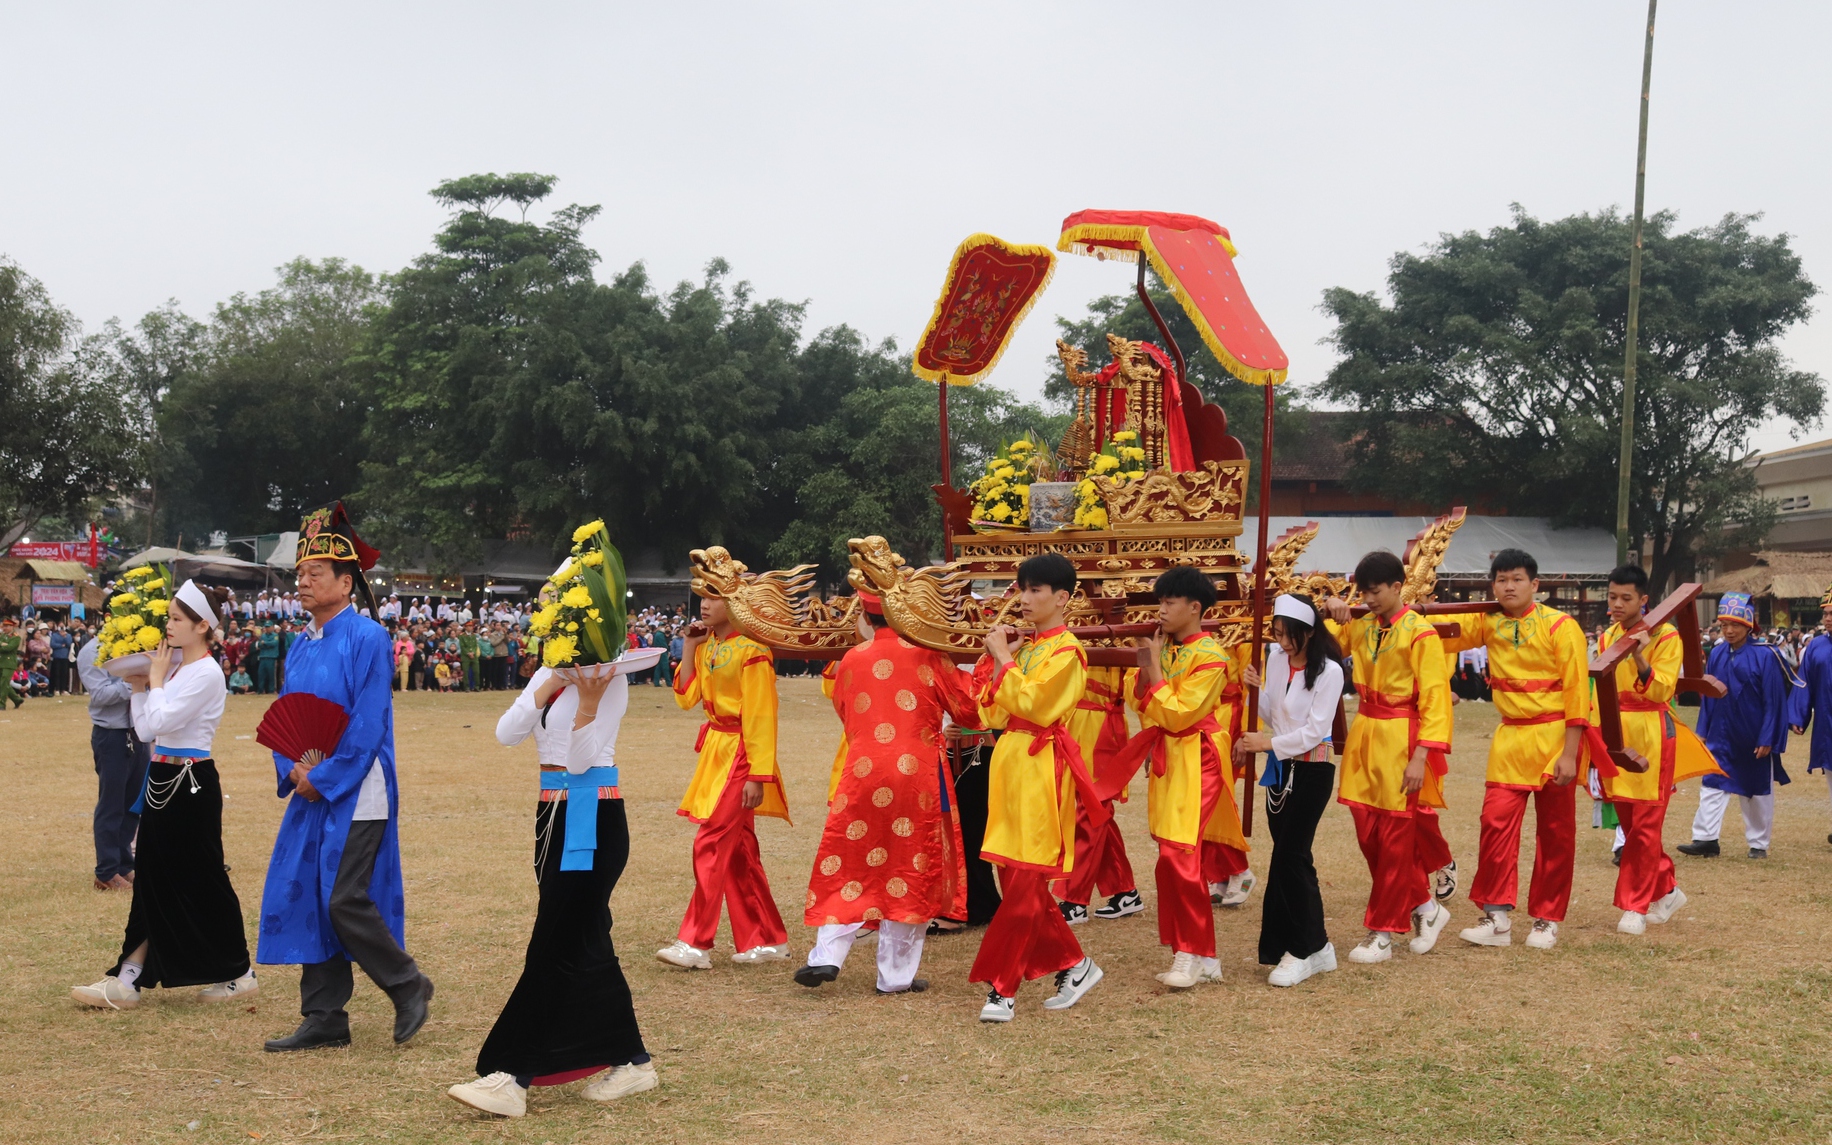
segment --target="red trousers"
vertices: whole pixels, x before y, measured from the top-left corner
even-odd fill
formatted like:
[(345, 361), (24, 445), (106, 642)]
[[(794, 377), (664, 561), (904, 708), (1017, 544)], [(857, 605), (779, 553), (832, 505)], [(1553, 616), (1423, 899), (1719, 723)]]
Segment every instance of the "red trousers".
[[(1056, 885), (1064, 901), (1087, 906), (1095, 893), (1110, 896), (1137, 890), (1137, 884), (1117, 821), (1110, 817), (1098, 833), (1091, 833), (1085, 805), (1077, 800), (1074, 865), (1069, 876)], [(1110, 814), (1113, 809), (1113, 801), (1105, 801)]]
[(1670, 784), (1664, 783), (1659, 803), (1617, 802), (1613, 804), (1625, 836), (1614, 900), (1617, 909), (1645, 914), (1651, 904), (1669, 894), (1676, 886), (1674, 862), (1663, 848), (1662, 829), (1671, 792)]
[(679, 931), (678, 939), (699, 950), (710, 950), (715, 942), (722, 902), (729, 916), (735, 950), (744, 951), (759, 946), (786, 943), (787, 931), (775, 903), (762, 865), (754, 825), (755, 812), (741, 808), (739, 800), (748, 777), (748, 764), (739, 757), (710, 819), (698, 827), (691, 854), (696, 885)]
[(1049, 876), (1033, 869), (1005, 867), (1001, 871), (1002, 900), (986, 930), (970, 974), (970, 981), (987, 983), (1002, 996), (1014, 997), (1023, 982), (1074, 967), (1084, 956), (1077, 940), (1049, 891)]
[(1525, 810), (1531, 796), (1536, 814), (1536, 842), (1528, 908), (1531, 918), (1563, 922), (1570, 902), (1575, 853), (1577, 784), (1558, 785), (1548, 781), (1539, 790), (1529, 791), (1493, 785), (1487, 786), (1480, 818), (1479, 866), (1469, 893), (1470, 900), (1482, 907), (1517, 906), (1519, 853)]
[[(1372, 885), (1364, 922), (1368, 930), (1398, 934), (1410, 930), (1412, 913), (1432, 897), (1427, 873), (1448, 863), (1449, 851), (1438, 828), (1436, 814), (1398, 814), (1372, 809), (1357, 803), (1349, 803), (1359, 844), (1370, 871)], [(1441, 855), (1444, 861), (1432, 866), (1425, 865)]]
[(1201, 844), (1202, 862), (1202, 876), (1206, 883), (1221, 883), (1249, 869), (1248, 854), (1238, 848), (1204, 839)]
[[(1204, 869), (1204, 847), (1200, 838), (1195, 846), (1187, 847), (1159, 839), (1159, 856), (1155, 873), (1158, 898), (1160, 942), (1176, 951), (1210, 957), (1215, 957), (1214, 916)], [(1201, 807), (1198, 828), (1207, 823), (1219, 802), (1225, 778), (1221, 769), (1204, 766), (1202, 770)]]

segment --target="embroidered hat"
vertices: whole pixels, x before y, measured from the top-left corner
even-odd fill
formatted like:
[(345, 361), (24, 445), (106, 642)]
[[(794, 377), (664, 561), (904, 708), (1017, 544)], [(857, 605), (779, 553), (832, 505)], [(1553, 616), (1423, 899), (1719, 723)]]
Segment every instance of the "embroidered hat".
[(1832, 608), (1832, 586), (1830, 586), (1822, 596), (1820, 603), (1822, 609), (1827, 608)]
[(1756, 613), (1750, 594), (1739, 592), (1725, 593), (1720, 602), (1717, 619), (1721, 621), (1727, 620), (1740, 622), (1753, 629), (1757, 627)]
[(308, 560), (321, 559), (357, 562), (360, 569), (367, 571), (375, 565), (381, 554), (378, 550), (366, 544), (357, 535), (343, 504), (340, 500), (309, 512), (301, 523), (295, 559), (295, 565)]
[(856, 594), (863, 610), (868, 613), (879, 616), (883, 616), (883, 607), (882, 598), (877, 594), (861, 590), (857, 590)]

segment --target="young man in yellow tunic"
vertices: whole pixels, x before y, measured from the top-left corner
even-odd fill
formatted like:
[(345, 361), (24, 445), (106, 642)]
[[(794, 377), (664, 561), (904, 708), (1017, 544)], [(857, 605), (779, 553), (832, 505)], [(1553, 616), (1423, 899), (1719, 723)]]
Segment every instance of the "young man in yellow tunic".
[(1491, 559), (1491, 588), (1503, 611), (1440, 616), (1438, 621), (1456, 623), (1461, 633), (1445, 643), (1452, 653), (1486, 646), (1493, 700), (1502, 720), (1491, 741), (1480, 827), (1479, 865), (1469, 896), (1485, 912), (1481, 921), (1459, 933), (1463, 941), (1482, 946), (1508, 946), (1512, 940), (1510, 913), (1516, 907), (1520, 842), (1526, 805), (1531, 797), (1536, 813), (1535, 862), (1528, 903), (1533, 926), (1525, 941), (1530, 948), (1551, 949), (1569, 905), (1575, 859), (1577, 767), (1581, 739), (1589, 718), (1588, 651), (1581, 625), (1566, 614), (1537, 603), (1538, 566), (1531, 554), (1509, 547)]
[(1073, 565), (1058, 553), (1025, 559), (1016, 572), (1024, 620), (1036, 629), (1021, 645), (1009, 626), (996, 626), (985, 638), (993, 669), (977, 700), (986, 726), (1005, 729), (989, 762), (987, 822), (980, 856), (1002, 868), (1002, 902), (988, 926), (969, 978), (992, 986), (979, 1018), (986, 1023), (1011, 1021), (1018, 989), (1022, 982), (1054, 973), (1057, 992), (1042, 1003), (1047, 1010), (1069, 1009), (1099, 982), (1104, 972), (1082, 950), (1049, 891), (1050, 880), (1070, 874), (1074, 865), (1074, 828), (1078, 798), (1087, 804), (1093, 829), (1105, 827), (1105, 807), (1094, 796), (1092, 778), (1066, 723), (1084, 691), (1085, 652), (1064, 625), (1064, 615), (1077, 580)]
[[(1073, 926), (1087, 921), (1089, 904), (1096, 891), (1109, 899), (1093, 913), (1102, 919), (1118, 919), (1145, 909), (1117, 822), (1112, 818), (1114, 802), (1126, 802), (1130, 794), (1123, 785), (1104, 803), (1108, 817), (1104, 828), (1097, 833), (1091, 828), (1087, 808), (1078, 803), (1075, 830), (1074, 873), (1058, 885), (1063, 916)], [(1068, 721), (1069, 729), (1098, 784), (1108, 774), (1131, 736), (1126, 719), (1125, 670), (1116, 667), (1087, 667), (1083, 695)]]
[(1441, 786), (1451, 739), (1450, 695), (1444, 647), (1432, 623), (1402, 603), (1404, 567), (1393, 553), (1380, 551), (1367, 554), (1357, 566), (1354, 578), (1370, 614), (1350, 621), (1348, 603), (1332, 596), (1323, 608), (1339, 628), (1339, 643), (1352, 659), (1353, 683), (1360, 702), (1344, 750), (1337, 800), (1349, 806), (1373, 882), (1364, 921), (1369, 935), (1347, 957), (1357, 963), (1379, 963), (1391, 958), (1393, 937), (1416, 929), (1408, 948), (1419, 955), (1430, 952), (1451, 915), (1434, 898), (1428, 873), (1449, 856), (1437, 824), (1436, 809), (1445, 806)]
[(1637, 642), (1637, 651), (1617, 667), (1615, 681), (1624, 748), (1648, 759), (1649, 767), (1639, 774), (1614, 767), (1598, 736), (1588, 736), (1584, 751), (1586, 766), (1597, 769), (1603, 798), (1612, 803), (1621, 822), (1624, 839), (1614, 901), (1623, 914), (1618, 924), (1619, 932), (1641, 936), (1649, 923), (1664, 924), (1688, 901), (1676, 884), (1674, 861), (1664, 850), (1662, 831), (1668, 802), (1677, 781), (1717, 770), (1715, 762), (1691, 729), (1675, 719), (1669, 705), (1676, 692), (1684, 655), (1678, 631), (1666, 623), (1650, 630), (1642, 617), (1648, 601), (1646, 572), (1637, 566), (1622, 566), (1610, 573), (1607, 605), (1613, 622), (1600, 638), (1599, 650), (1608, 650), (1626, 634)]
[(1157, 979), (1174, 990), (1221, 980), (1209, 890), (1203, 871), (1202, 848), (1206, 831), (1218, 830), (1221, 843), (1243, 853), (1247, 848), (1232, 793), (1231, 728), (1216, 718), (1229, 682), (1233, 656), (1201, 628), (1203, 616), (1218, 598), (1213, 582), (1194, 568), (1177, 568), (1160, 575), (1154, 586), (1160, 609), (1160, 634), (1140, 644), (1140, 667), (1132, 677), (1131, 694), (1143, 727), (1123, 757), (1122, 775), (1148, 759), (1149, 828), (1161, 851), (1156, 868), (1160, 940), (1173, 950), (1172, 966)]
[(776, 758), (778, 700), (772, 654), (767, 647), (736, 632), (721, 598), (705, 597), (701, 609), (701, 622), (690, 629), (684, 643), (683, 664), (675, 682), (675, 701), (683, 710), (702, 705), (707, 715), (697, 745), (699, 760), (677, 813), (699, 824), (693, 846), (695, 887), (676, 941), (656, 954), (659, 960), (687, 969), (708, 969), (722, 904), (730, 918), (737, 963), (748, 964), (787, 959), (787, 934), (762, 865), (753, 823), (756, 813), (789, 820)]

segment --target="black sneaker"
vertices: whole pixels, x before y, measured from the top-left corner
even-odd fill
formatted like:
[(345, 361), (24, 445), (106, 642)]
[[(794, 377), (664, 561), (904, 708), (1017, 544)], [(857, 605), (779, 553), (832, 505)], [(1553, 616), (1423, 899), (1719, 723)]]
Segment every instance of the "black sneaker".
[(1106, 904), (1093, 912), (1094, 916), (1103, 919), (1116, 919), (1144, 911), (1144, 906), (1141, 897), (1136, 889), (1112, 896)]
[(1694, 840), (1688, 843), (1680, 844), (1676, 849), (1679, 853), (1695, 857), (1718, 857), (1720, 853), (1720, 845), (1718, 840)]
[(814, 988), (837, 979), (840, 967), (832, 965), (805, 965), (795, 971), (793, 977), (795, 982), (805, 987)]
[(1768, 850), (1764, 848), (1759, 848), (1751, 847), (1748, 852), (1748, 858), (1753, 859), (1766, 859), (1768, 856)]
[(1453, 861), (1433, 873), (1433, 895), (1436, 902), (1442, 902), (1452, 897), (1457, 889), (1458, 882), (1456, 861)]
[(1058, 904), (1065, 922), (1071, 926), (1078, 925), (1086, 922), (1088, 918), (1088, 907), (1084, 904), (1077, 904), (1064, 901)]
[(1616, 867), (1620, 867), (1622, 859), (1622, 848), (1615, 848), (1612, 853), (1612, 865)]

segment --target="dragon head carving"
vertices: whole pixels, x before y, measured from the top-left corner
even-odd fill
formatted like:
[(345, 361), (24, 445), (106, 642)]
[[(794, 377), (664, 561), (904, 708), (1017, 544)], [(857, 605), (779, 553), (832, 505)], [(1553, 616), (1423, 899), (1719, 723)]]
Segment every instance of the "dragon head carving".
[(695, 549), (689, 553), (692, 575), (690, 587), (693, 593), (704, 598), (722, 599), (738, 591), (749, 577), (749, 571), (746, 565), (732, 557), (728, 550), (719, 545), (704, 549)]

